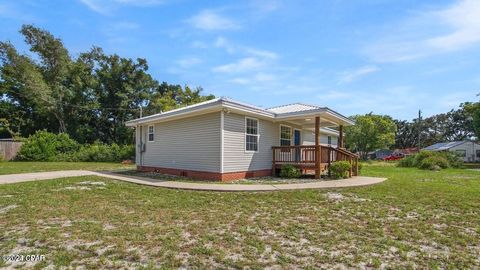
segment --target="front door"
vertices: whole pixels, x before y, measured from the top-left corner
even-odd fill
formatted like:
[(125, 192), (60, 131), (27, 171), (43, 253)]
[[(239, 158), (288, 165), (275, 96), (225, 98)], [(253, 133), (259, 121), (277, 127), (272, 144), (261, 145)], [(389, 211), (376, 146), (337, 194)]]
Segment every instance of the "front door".
[[(294, 132), (294, 145), (297, 146), (301, 145), (301, 134), (300, 130), (295, 129)], [(295, 161), (301, 161), (301, 150), (299, 149), (295, 149)]]

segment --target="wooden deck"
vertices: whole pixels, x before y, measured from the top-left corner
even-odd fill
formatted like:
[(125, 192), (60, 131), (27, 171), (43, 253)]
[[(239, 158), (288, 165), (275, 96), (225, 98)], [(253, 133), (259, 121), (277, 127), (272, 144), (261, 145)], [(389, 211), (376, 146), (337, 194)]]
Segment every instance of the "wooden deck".
[(315, 171), (316, 178), (319, 178), (322, 173), (328, 170), (329, 166), (336, 161), (346, 161), (351, 164), (351, 168), (349, 172), (350, 177), (358, 175), (358, 156), (342, 148), (320, 145), (301, 145), (299, 146), (276, 146), (272, 147), (272, 172), (275, 176), (277, 170), (283, 165), (290, 164), (302, 170), (304, 174), (310, 171)]

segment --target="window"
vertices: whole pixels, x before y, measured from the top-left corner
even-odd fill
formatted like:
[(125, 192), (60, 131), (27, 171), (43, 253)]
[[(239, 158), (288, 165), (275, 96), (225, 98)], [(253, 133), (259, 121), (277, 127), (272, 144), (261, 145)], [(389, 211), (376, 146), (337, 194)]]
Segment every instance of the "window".
[(332, 137), (330, 136), (327, 137), (328, 143), (330, 146), (332, 143)]
[(455, 150), (455, 153), (460, 157), (461, 157), (465, 158), (466, 156), (466, 150)]
[(250, 118), (246, 118), (246, 124), (245, 129), (246, 137), (245, 150), (248, 151), (254, 151), (254, 152), (258, 151), (258, 120)]
[(283, 146), (289, 146), (291, 145), (291, 141), (292, 133), (291, 127), (281, 125), (280, 128), (280, 145)]
[(480, 150), (476, 150), (476, 157), (479, 158), (480, 158)]
[(154, 140), (154, 127), (155, 126), (152, 125), (148, 126), (148, 140), (149, 142), (153, 142)]

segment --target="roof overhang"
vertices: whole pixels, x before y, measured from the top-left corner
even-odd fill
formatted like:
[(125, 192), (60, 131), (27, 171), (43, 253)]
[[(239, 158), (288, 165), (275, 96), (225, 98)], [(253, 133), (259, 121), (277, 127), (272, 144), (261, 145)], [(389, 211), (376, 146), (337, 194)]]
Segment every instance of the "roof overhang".
[(289, 113), (280, 114), (275, 117), (276, 120), (281, 121), (304, 120), (309, 123), (304, 123), (307, 125), (314, 125), (314, 117), (320, 117), (320, 126), (340, 126), (338, 125), (349, 126), (356, 124), (354, 121), (328, 108), (321, 108), (317, 109), (299, 112)]
[(322, 108), (297, 112), (276, 114), (265, 109), (229, 99), (223, 98), (219, 98), (162, 113), (140, 118), (126, 122), (126, 126), (133, 127), (140, 125), (170, 121), (190, 117), (193, 115), (200, 115), (220, 111), (239, 113), (250, 116), (272, 121), (305, 121), (303, 124), (307, 127), (311, 125), (315, 122), (309, 123), (309, 122), (316, 117), (321, 117), (321, 127), (336, 126), (342, 125), (347, 126), (354, 125), (354, 121), (328, 108)]

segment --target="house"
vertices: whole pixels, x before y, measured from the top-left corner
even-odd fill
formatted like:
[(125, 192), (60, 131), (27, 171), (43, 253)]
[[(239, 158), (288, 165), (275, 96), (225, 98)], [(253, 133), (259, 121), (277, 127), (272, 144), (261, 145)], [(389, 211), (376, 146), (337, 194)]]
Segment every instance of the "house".
[(455, 153), (465, 161), (463, 162), (480, 162), (480, 144), (472, 141), (454, 141), (452, 142), (444, 142), (435, 144), (422, 149), (422, 150), (433, 151), (450, 151)]
[(321, 174), (327, 171), (329, 165), (336, 160), (347, 160), (353, 164), (350, 175), (356, 175), (358, 170), (357, 156), (343, 149), (343, 128), (355, 124), (352, 120), (328, 108), (298, 103), (290, 104), (267, 109), (254, 106), (227, 98), (221, 97), (193, 105), (129, 121), (125, 124), (136, 129), (136, 159), (137, 169), (143, 171), (157, 171), (162, 173), (185, 176), (193, 178), (226, 181), (250, 177), (268, 176), (276, 173), (283, 164), (291, 164), (301, 169), (304, 173), (315, 172), (315, 177), (320, 178)]
[(398, 156), (406, 156), (415, 154), (419, 152), (418, 147), (411, 147), (409, 148), (399, 149), (395, 149), (392, 154)]
[(388, 149), (378, 149), (380, 150), (373, 151), (368, 153), (368, 158), (372, 160), (382, 160), (387, 157), (391, 155), (392, 155), (393, 151)]

